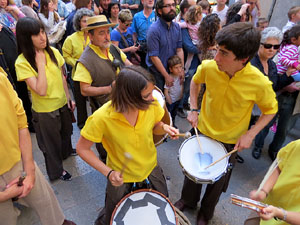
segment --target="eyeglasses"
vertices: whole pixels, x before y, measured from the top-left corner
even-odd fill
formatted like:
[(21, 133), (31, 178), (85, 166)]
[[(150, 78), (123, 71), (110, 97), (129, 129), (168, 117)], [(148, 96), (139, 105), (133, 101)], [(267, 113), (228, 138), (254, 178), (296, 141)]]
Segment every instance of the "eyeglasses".
[(132, 23), (131, 22), (129, 23), (125, 23), (123, 24), (127, 27), (131, 26)]
[(175, 9), (176, 4), (174, 3), (170, 4), (167, 4), (162, 6), (162, 8), (169, 8), (174, 7)]
[(274, 50), (278, 50), (280, 48), (280, 44), (276, 45), (269, 44), (263, 43), (260, 44), (263, 45), (265, 49), (271, 49), (273, 47)]

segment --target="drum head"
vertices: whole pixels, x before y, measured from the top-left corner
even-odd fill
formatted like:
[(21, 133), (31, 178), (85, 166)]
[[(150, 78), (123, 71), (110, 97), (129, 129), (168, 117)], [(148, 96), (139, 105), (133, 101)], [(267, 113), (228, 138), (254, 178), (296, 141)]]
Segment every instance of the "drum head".
[[(213, 183), (221, 177), (225, 172), (227, 168), (228, 164), (228, 157), (213, 166), (212, 166), (205, 170), (200, 164), (200, 156), (201, 158), (200, 148), (195, 135), (193, 136), (183, 142), (179, 150), (179, 157), (178, 155), (179, 162), (184, 172), (189, 178), (198, 183)], [(206, 137), (202, 135), (199, 135), (200, 140), (204, 153), (210, 154), (212, 158), (212, 162), (213, 162), (219, 159), (227, 153), (224, 147), (221, 143), (210, 138)]]
[(165, 224), (172, 225), (177, 225), (177, 219), (175, 215), (175, 211), (173, 206), (165, 196), (158, 192), (151, 190), (147, 190), (139, 190), (135, 192), (131, 193), (127, 195), (119, 202), (114, 211), (112, 215), (111, 221), (111, 225), (119, 225), (123, 224), (128, 225), (165, 225)]

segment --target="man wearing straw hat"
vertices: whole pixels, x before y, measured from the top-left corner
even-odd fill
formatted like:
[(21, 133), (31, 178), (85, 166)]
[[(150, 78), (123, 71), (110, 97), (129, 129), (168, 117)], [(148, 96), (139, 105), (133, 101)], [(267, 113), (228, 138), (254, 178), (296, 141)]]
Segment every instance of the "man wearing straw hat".
[[(238, 22), (227, 26), (218, 32), (216, 36), (216, 41), (218, 45), (218, 50), (214, 60), (205, 60), (198, 68), (191, 82), (190, 94), (191, 104), (191, 111), (188, 116), (189, 122), (203, 134), (222, 143), (228, 152), (234, 149), (240, 151), (251, 146), (251, 144), (256, 135), (271, 121), (277, 111), (277, 103), (275, 94), (272, 88), (272, 83), (256, 68), (249, 62), (256, 53), (260, 45), (260, 33), (249, 23)], [(215, 208), (221, 194), (226, 191), (232, 170), (228, 170), (226, 174), (213, 184), (208, 184), (201, 202), (201, 207), (197, 217), (197, 225), (206, 225), (213, 216)], [(186, 207), (195, 208), (200, 199), (202, 184), (198, 184), (185, 177), (181, 199), (174, 204), (182, 211)], [(248, 130), (252, 109), (256, 103), (263, 112), (256, 124)], [(200, 116), (197, 109), (197, 97), (199, 93), (199, 88), (201, 83), (205, 83), (207, 87), (202, 102)], [(235, 160), (236, 152), (229, 158), (229, 162), (234, 166)]]
[[(108, 101), (109, 94), (111, 93), (113, 83), (122, 66), (131, 65), (131, 64), (124, 53), (110, 42), (110, 33), (109, 28), (114, 26), (117, 24), (109, 24), (106, 17), (104, 15), (94, 16), (87, 19), (87, 26), (81, 30), (88, 30), (89, 37), (91, 41), (91, 45), (87, 46), (79, 59), (77, 64), (73, 80), (80, 82), (81, 95), (90, 97), (89, 98), (93, 113), (95, 111)], [(101, 144), (96, 144), (101, 160), (105, 161), (106, 157), (106, 153)]]

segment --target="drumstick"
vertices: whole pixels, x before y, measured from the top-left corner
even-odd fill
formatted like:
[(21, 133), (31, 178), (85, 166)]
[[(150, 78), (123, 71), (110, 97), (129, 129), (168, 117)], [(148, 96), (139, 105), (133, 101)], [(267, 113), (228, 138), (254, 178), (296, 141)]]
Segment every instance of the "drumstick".
[(234, 149), (219, 159), (212, 163), (203, 169), (205, 170), (210, 167), (214, 165), (222, 160), (228, 156), (232, 154), (237, 151), (238, 151), (238, 149)]
[(255, 194), (255, 197), (257, 197), (259, 193), (262, 189), (268, 179), (273, 173), (277, 167), (279, 162), (277, 159), (278, 158), (276, 158), (269, 168), (260, 185)]
[(198, 135), (198, 131), (196, 127), (194, 127), (195, 132), (196, 136), (200, 149), (200, 153), (203, 154), (204, 154), (200, 140), (199, 136)]
[(132, 158), (131, 154), (127, 152), (124, 153), (125, 159), (122, 166), (121, 172), (120, 173), (122, 177), (122, 173), (123, 174), (125, 169), (127, 166), (127, 165)]
[(181, 133), (173, 135), (176, 136), (182, 137), (186, 139), (190, 137), (191, 137), (191, 133), (189, 132), (185, 132), (187, 133)]

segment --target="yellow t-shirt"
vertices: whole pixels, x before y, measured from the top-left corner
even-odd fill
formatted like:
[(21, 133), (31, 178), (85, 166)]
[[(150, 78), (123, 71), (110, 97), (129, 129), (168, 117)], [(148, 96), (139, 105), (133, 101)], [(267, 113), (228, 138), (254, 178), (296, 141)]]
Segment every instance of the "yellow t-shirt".
[[(63, 58), (57, 49), (51, 47), (58, 62), (58, 66), (51, 60), (49, 55), (45, 50), (46, 60), (47, 61), (46, 68), (47, 88), (47, 92), (46, 96), (41, 96), (36, 93), (29, 87), (27, 88), (30, 90), (32, 97), (32, 107), (35, 112), (51, 112), (56, 110), (64, 106), (67, 102), (66, 94), (63, 85), (63, 81), (62, 77), (61, 68), (64, 64), (64, 60)], [(32, 68), (30, 64), (26, 59), (23, 54), (18, 56), (15, 64), (17, 76), (18, 81), (23, 81), (31, 77), (37, 77), (38, 73)]]
[[(299, 162), (300, 156), (300, 140), (297, 140), (290, 143), (279, 151), (277, 158), (279, 160), (279, 168), (281, 172), (273, 188), (268, 195), (264, 202), (271, 205), (282, 208), (288, 211), (300, 212), (300, 166)], [(273, 219), (267, 221), (262, 221), (261, 219), (260, 225), (285, 225), (289, 224), (283, 221), (277, 221)]]
[(111, 168), (117, 171), (121, 171), (124, 160), (124, 153), (126, 152), (130, 153), (133, 158), (128, 164), (128, 165), (124, 172), (123, 177), (124, 182), (140, 182), (147, 178), (157, 164), (157, 154), (153, 139), (153, 129), (156, 123), (160, 121), (164, 114), (164, 110), (155, 99), (153, 105), (152, 103), (146, 111), (140, 110), (135, 127), (131, 126), (122, 113), (117, 113), (111, 105), (111, 101), (106, 103), (92, 115), (88, 119), (85, 125), (81, 131), (81, 135), (85, 138), (96, 143), (102, 142), (102, 143), (108, 154), (107, 161), (107, 165)]
[(0, 129), (0, 135), (1, 139), (0, 144), (0, 175), (1, 175), (10, 170), (21, 158), (21, 154), (19, 146), (19, 139), (18, 130), (22, 129), (27, 127), (27, 120), (25, 112), (23, 108), (22, 101), (18, 97), (11, 84), (7, 78), (3, 73), (0, 73), (0, 105), (3, 107), (0, 111), (1, 124)]
[(76, 62), (80, 57), (85, 48), (88, 44), (89, 44), (90, 40), (88, 35), (86, 41), (84, 38), (84, 32), (82, 31), (78, 31), (72, 34), (73, 35), (68, 36), (64, 43), (62, 48), (63, 56), (67, 64), (71, 65), (73, 68), (74, 69)]
[[(93, 80), (89, 72), (83, 64), (79, 62), (76, 68), (76, 70), (73, 79), (75, 81), (83, 82), (89, 84), (91, 84)], [(92, 44), (89, 44), (90, 48), (101, 58), (104, 59), (108, 59), (98, 47)], [(120, 52), (121, 58), (124, 63), (127, 58), (126, 55), (120, 50)], [(113, 61), (113, 57), (111, 53), (108, 50), (108, 54), (109, 60)], [(119, 72), (119, 67), (117, 70), (117, 75)], [(101, 69), (100, 67), (99, 69)]]
[(263, 114), (275, 114), (278, 108), (275, 94), (272, 88), (272, 84), (267, 77), (262, 74), (257, 68), (248, 63), (243, 69), (239, 71), (230, 79), (226, 73), (219, 70), (215, 60), (204, 60), (197, 70), (192, 80), (197, 84), (206, 83), (206, 90), (203, 98), (200, 115), (199, 116), (198, 129), (204, 134), (216, 140), (230, 144), (235, 144), (238, 139), (248, 128), (252, 110), (255, 103), (258, 105)]

